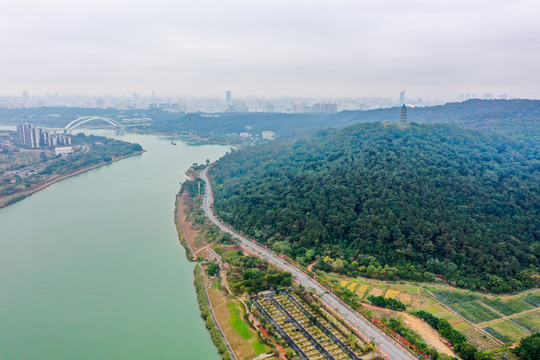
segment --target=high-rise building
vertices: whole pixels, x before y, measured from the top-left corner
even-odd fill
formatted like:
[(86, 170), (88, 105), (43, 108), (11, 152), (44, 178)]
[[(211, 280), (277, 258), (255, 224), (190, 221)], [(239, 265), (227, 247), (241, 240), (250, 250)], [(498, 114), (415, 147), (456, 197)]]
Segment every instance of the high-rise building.
[(229, 90), (227, 90), (225, 94), (225, 110), (228, 111), (233, 111), (232, 96), (231, 91)]
[(64, 145), (71, 145), (71, 139), (70, 135), (51, 133), (44, 129), (34, 127), (33, 125), (26, 123), (17, 126), (17, 130), (19, 142), (19, 145), (30, 148), (37, 148), (49, 146)]
[(312, 113), (321, 113), (332, 114), (337, 113), (337, 104), (335, 103), (316, 103), (312, 105), (311, 110)]
[(407, 122), (407, 110), (405, 105), (404, 103), (401, 109), (400, 119), (400, 123), (403, 124)]
[(29, 103), (29, 95), (27, 91), (24, 91), (22, 95), (23, 99), (23, 105), (25, 108), (28, 107)]
[(401, 105), (405, 104), (405, 90), (403, 90), (400, 92), (400, 96), (399, 105)]

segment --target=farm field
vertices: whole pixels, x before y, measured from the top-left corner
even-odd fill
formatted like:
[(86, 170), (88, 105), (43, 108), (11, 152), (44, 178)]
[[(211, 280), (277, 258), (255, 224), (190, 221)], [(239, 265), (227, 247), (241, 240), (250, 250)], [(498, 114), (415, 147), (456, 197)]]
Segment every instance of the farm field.
[(540, 332), (540, 309), (536, 310), (536, 311), (521, 315), (521, 316), (514, 317), (514, 320), (526, 327), (534, 332)]
[(361, 299), (363, 298), (369, 286), (365, 284), (362, 284), (357, 288), (356, 293)]
[[(502, 343), (511, 344), (535, 331), (540, 331), (540, 289), (526, 295), (493, 296), (436, 285), (423, 286), (412, 283), (398, 284), (390, 282), (385, 283), (375, 280), (359, 280), (334, 276), (334, 282), (339, 281), (341, 286), (345, 288), (352, 288), (355, 283), (354, 291), (362, 301), (366, 301), (368, 295), (382, 296), (400, 300), (409, 307), (426, 311), (438, 317), (448, 320), (453, 327), (464, 334), (470, 343), (485, 351), (492, 351), (503, 347)], [(523, 315), (523, 311), (529, 311)]]
[(396, 298), (400, 293), (400, 292), (396, 290), (391, 290), (391, 289), (387, 291), (385, 295), (385, 298), (389, 298), (396, 299)]
[(501, 315), (495, 312), (487, 307), (483, 305), (478, 301), (464, 301), (466, 302), (453, 303), (450, 307), (466, 319), (474, 323), (481, 323), (503, 317)]
[(370, 295), (375, 296), (380, 296), (384, 295), (385, 291), (385, 289), (379, 287), (375, 287), (371, 290)]
[(482, 301), (483, 303), (496, 310), (502, 314), (508, 316), (513, 314), (522, 312), (528, 310), (535, 309), (532, 305), (518, 299), (511, 299), (505, 300), (484, 298)]
[(501, 344), (495, 340), (474, 327), (470, 327), (464, 330), (460, 330), (466, 337), (469, 342), (480, 350), (486, 352), (494, 350), (501, 347)]
[(489, 328), (501, 336), (500, 338), (489, 330), (485, 329), (500, 340), (506, 343), (511, 343), (518, 342), (522, 338), (531, 335), (531, 333), (521, 326), (515, 323), (510, 320), (504, 320), (490, 325)]
[(540, 307), (540, 291), (535, 292), (537, 293), (531, 294), (523, 298), (522, 300), (529, 304), (533, 305), (535, 307)]
[(478, 300), (480, 297), (479, 295), (468, 292), (454, 291), (432, 288), (428, 288), (433, 294), (437, 300), (446, 305), (450, 305), (462, 302)]

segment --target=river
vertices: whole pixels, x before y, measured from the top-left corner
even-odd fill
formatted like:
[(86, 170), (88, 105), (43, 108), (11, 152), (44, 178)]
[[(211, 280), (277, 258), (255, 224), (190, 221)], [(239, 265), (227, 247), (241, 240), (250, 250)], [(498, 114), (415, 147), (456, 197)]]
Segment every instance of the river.
[(120, 137), (108, 130), (93, 130), (92, 133), (140, 143), (147, 152), (90, 171), (59, 182), (15, 204), (0, 210), (0, 359), (220, 359), (201, 318), (193, 285), (193, 264), (188, 262), (178, 241), (173, 217), (174, 201), (180, 182), (186, 179), (184, 172), (195, 162), (213, 161), (225, 154), (229, 147), (218, 145), (193, 145), (176, 138), (177, 146), (172, 146), (170, 138), (156, 135), (129, 133)]

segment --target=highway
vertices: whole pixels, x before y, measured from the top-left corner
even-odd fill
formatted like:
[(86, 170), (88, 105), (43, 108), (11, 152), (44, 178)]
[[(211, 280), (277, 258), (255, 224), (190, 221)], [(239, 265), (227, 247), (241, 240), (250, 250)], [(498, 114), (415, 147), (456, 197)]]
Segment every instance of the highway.
[(416, 359), (406, 349), (393, 341), (362, 316), (353, 310), (335, 296), (329, 292), (315, 280), (296, 267), (285, 261), (270, 250), (257, 244), (242, 235), (237, 233), (222, 223), (215, 217), (212, 209), (213, 201), (213, 194), (211, 184), (208, 175), (208, 167), (200, 172), (201, 179), (205, 181), (205, 195), (203, 201), (203, 210), (208, 218), (223, 231), (228, 233), (240, 241), (243, 246), (248, 250), (264, 258), (271, 263), (284, 270), (291, 272), (300, 284), (307, 288), (313, 288), (318, 294), (322, 294), (321, 299), (329, 306), (337, 310), (340, 315), (350, 323), (356, 326), (360, 332), (369, 338), (374, 340), (378, 347), (392, 360), (407, 360)]

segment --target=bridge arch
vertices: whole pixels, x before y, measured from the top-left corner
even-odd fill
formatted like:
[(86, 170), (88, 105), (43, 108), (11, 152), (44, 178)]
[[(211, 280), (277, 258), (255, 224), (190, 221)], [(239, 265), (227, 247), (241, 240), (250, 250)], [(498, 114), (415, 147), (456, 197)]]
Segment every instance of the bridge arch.
[(123, 131), (124, 129), (124, 125), (112, 119), (106, 117), (96, 116), (83, 116), (85, 117), (80, 117), (72, 121), (68, 124), (66, 125), (64, 129), (64, 133), (69, 134), (76, 128), (80, 126), (85, 123), (96, 120), (101, 120), (106, 122), (116, 127), (118, 130)]

